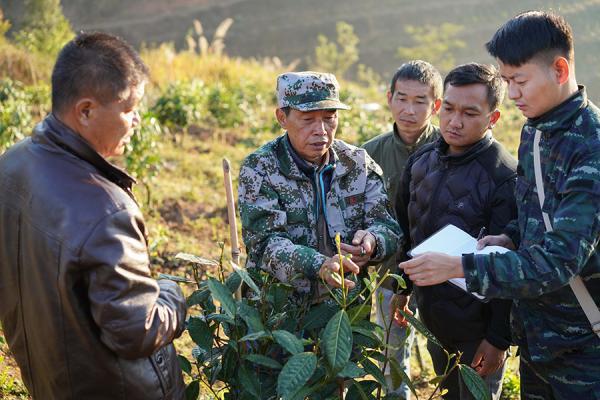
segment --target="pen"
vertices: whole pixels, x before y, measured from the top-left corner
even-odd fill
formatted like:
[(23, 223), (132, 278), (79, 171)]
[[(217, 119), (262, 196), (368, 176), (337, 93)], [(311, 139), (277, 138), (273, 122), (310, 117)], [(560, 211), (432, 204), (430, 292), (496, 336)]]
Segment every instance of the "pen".
[(485, 226), (481, 228), (477, 237), (477, 240), (479, 240), (486, 236), (487, 232), (487, 230)]

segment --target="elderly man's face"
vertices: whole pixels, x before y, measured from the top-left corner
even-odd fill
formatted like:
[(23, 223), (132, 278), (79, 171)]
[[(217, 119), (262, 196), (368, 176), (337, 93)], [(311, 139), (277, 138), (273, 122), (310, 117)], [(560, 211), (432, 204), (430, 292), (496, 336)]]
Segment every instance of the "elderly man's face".
[(285, 130), (287, 130), (290, 141), (295, 151), (305, 160), (319, 165), (323, 157), (327, 152), (332, 144), (338, 124), (338, 117), (337, 110), (319, 110), (304, 112), (293, 109), (291, 109), (288, 116), (279, 108), (276, 113), (278, 121)]
[(98, 103), (94, 103), (91, 107), (89, 115), (89, 122), (86, 127), (86, 132), (82, 132), (83, 136), (87, 139), (95, 150), (104, 157), (114, 156), (123, 154), (125, 147), (129, 142), (134, 133), (134, 129), (140, 124), (140, 117), (138, 111), (138, 105), (144, 94), (144, 83), (132, 88), (120, 99), (104, 104)]

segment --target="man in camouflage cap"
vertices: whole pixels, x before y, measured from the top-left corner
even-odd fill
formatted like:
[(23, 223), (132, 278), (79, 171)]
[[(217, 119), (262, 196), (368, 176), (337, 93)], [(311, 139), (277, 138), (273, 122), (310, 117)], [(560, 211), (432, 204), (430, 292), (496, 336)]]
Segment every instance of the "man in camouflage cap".
[[(263, 269), (282, 282), (291, 283), (299, 294), (311, 294), (313, 302), (322, 291), (319, 284), (321, 280), (334, 287), (339, 287), (341, 283), (334, 273), (341, 269), (336, 257), (335, 234), (340, 233), (342, 251), (352, 255), (352, 259), (344, 259), (344, 270), (356, 274), (368, 263), (381, 261), (395, 254), (402, 236), (399, 226), (392, 216), (390, 205), (385, 192), (381, 169), (364, 150), (334, 139), (338, 123), (338, 109), (350, 109), (339, 98), (339, 84), (332, 74), (307, 71), (284, 73), (277, 78), (278, 106), (275, 117), (286, 132), (248, 156), (242, 164), (239, 180), (239, 200), (243, 237), (248, 254), (247, 267)], [(354, 282), (346, 278), (346, 285), (350, 288), (354, 287)]]

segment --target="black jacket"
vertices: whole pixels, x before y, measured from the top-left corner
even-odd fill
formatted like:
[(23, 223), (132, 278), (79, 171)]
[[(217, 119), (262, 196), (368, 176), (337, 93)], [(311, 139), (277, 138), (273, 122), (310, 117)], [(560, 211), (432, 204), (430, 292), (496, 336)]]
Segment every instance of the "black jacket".
[[(489, 133), (461, 155), (447, 155), (448, 144), (442, 138), (422, 148), (409, 159), (402, 178), (403, 198), (397, 201), (396, 212), (403, 230), (409, 234), (409, 243), (405, 251), (418, 244), (447, 224), (452, 224), (476, 237), (482, 227), (486, 227), (489, 234), (499, 234), (509, 221), (517, 217), (514, 190), (516, 179), (516, 160)], [(449, 348), (454, 343), (485, 339), (497, 348), (506, 349), (510, 343), (509, 317), (511, 302), (507, 300), (492, 300), (485, 304), (449, 283), (418, 288), (416, 295), (419, 312), (427, 327)]]
[(105, 160), (80, 137), (51, 115), (37, 127), (33, 135), (14, 146), (0, 157), (0, 318), (7, 342), (20, 368), (24, 381), (33, 399), (183, 399), (185, 387), (172, 340), (183, 331), (186, 311), (185, 299), (177, 285), (169, 281), (155, 281), (150, 274), (143, 217), (131, 194), (132, 178)]

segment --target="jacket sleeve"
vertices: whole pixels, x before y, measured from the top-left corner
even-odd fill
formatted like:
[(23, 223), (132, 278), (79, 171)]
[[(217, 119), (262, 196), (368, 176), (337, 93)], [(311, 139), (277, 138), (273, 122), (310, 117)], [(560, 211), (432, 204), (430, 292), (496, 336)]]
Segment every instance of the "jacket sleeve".
[(596, 253), (600, 234), (600, 159), (597, 152), (591, 152), (583, 161), (573, 166), (570, 173), (558, 190), (560, 201), (552, 216), (553, 231), (544, 233), (539, 243), (518, 250), (500, 254), (469, 256), (463, 256), (463, 267), (469, 290), (476, 291), (488, 297), (519, 298), (534, 298), (554, 291), (568, 284), (569, 280), (580, 273), (592, 255)]
[[(516, 174), (497, 187), (492, 198), (490, 213), (489, 232), (493, 235), (499, 234), (511, 220), (515, 219), (517, 215), (515, 192)], [(490, 309), (491, 313), (486, 332), (486, 340), (497, 348), (505, 351), (510, 345), (511, 341), (510, 320), (510, 314), (512, 301), (505, 299), (492, 299), (490, 302)]]
[(398, 249), (402, 244), (404, 236), (395, 218), (386, 192), (383, 178), (383, 174), (379, 166), (365, 152), (367, 165), (367, 179), (365, 191), (365, 225), (368, 231), (374, 235), (377, 245), (376, 254), (372, 256), (372, 262), (381, 262), (395, 255)]
[(134, 359), (148, 356), (161, 347), (171, 342), (182, 333), (185, 323), (186, 307), (185, 298), (177, 285), (170, 281), (156, 281), (150, 275), (149, 262), (141, 215), (133, 215), (129, 210), (122, 210), (106, 217), (98, 223), (83, 246), (80, 253), (81, 264), (89, 268), (89, 283), (88, 294), (92, 317), (99, 328), (102, 342), (121, 357), (127, 359)]
[(290, 282), (294, 276), (300, 273), (309, 279), (315, 279), (320, 267), (327, 258), (312, 247), (294, 244), (286, 231), (287, 219), (286, 211), (281, 207), (279, 200), (279, 194), (264, 175), (264, 169), (256, 165), (252, 165), (254, 161), (246, 159), (241, 168), (239, 179), (239, 205), (242, 224), (242, 233), (249, 260), (262, 268), (282, 282)]

